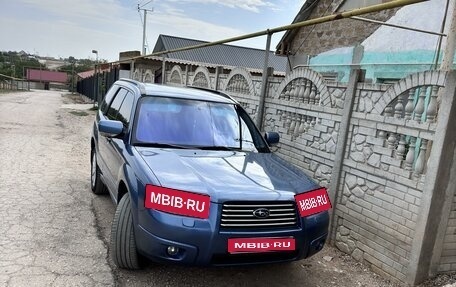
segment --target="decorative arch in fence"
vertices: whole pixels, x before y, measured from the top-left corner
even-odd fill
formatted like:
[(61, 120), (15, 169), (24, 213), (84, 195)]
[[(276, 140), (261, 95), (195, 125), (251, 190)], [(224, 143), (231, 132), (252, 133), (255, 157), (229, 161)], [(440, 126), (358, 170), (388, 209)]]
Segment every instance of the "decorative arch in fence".
[(277, 90), (279, 91), (278, 98), (298, 102), (313, 104), (320, 104), (325, 106), (329, 105), (330, 99), (330, 94), (322, 76), (318, 72), (305, 68), (299, 68), (294, 70), (289, 74), (285, 78), (279, 86)]
[[(331, 114), (322, 113), (324, 104), (329, 105), (331, 103), (329, 90), (320, 74), (312, 70), (304, 68), (299, 68), (292, 71), (279, 85), (277, 94), (270, 101), (276, 105), (268, 109), (276, 116), (271, 116), (271, 113), (266, 112), (266, 118), (265, 129), (270, 129), (282, 132), (284, 140), (283, 144), (286, 148), (295, 149), (297, 145), (304, 147), (331, 154), (335, 153), (335, 147), (337, 143), (337, 132), (339, 127), (331, 118)], [(331, 111), (331, 106), (329, 106), (327, 111)], [(300, 166), (304, 166), (301, 162)]]
[[(334, 160), (340, 125), (339, 109), (332, 105), (330, 89), (318, 72), (305, 68), (299, 68), (292, 71), (278, 86), (276, 94), (266, 99), (264, 126), (265, 131), (278, 131), (281, 136), (281, 141), (278, 147), (278, 152), (285, 158), (303, 169), (323, 186), (328, 186), (332, 170), (331, 160)], [(337, 94), (342, 100), (345, 94), (345, 86), (339, 85), (337, 89)]]
[(191, 81), (191, 85), (194, 86), (200, 87), (213, 89), (210, 79), (210, 74), (207, 68), (205, 67), (200, 66), (195, 70), (194, 75)]
[[(377, 168), (385, 165), (381, 160), (386, 158), (386, 154), (376, 154), (373, 150), (377, 144), (389, 149), (388, 154), (394, 164), (398, 168), (397, 173), (401, 169), (400, 175), (408, 179), (419, 178), (425, 175), (427, 158), (430, 154), (426, 151), (430, 147), (435, 129), (435, 123), (437, 116), (437, 96), (439, 88), (444, 85), (447, 73), (439, 71), (427, 71), (419, 73), (411, 74), (388, 88), (383, 92), (373, 92), (366, 89), (360, 91), (358, 107), (354, 108), (363, 114), (354, 113), (354, 117), (363, 117), (368, 120), (381, 121), (376, 127), (374, 136), (378, 143), (371, 142), (362, 143), (362, 138), (367, 135), (356, 135), (360, 130), (355, 128), (354, 133), (358, 146), (352, 148), (351, 158), (358, 162), (362, 162)], [(364, 147), (359, 146), (361, 142)]]
[(147, 83), (153, 83), (154, 81), (154, 74), (151, 69), (147, 69), (144, 74), (143, 79), (144, 82)]
[(173, 85), (177, 85), (181, 86), (184, 85), (183, 71), (179, 65), (174, 65), (170, 72), (170, 80), (167, 82)]
[(134, 71), (133, 75), (133, 79), (137, 81), (141, 81), (141, 70), (137, 68)]
[(250, 73), (246, 69), (237, 67), (232, 70), (228, 76), (225, 81), (225, 86), (224, 91), (234, 97), (243, 107), (251, 117), (255, 120), (258, 109), (258, 97), (256, 94), (254, 85), (252, 77)]
[(225, 91), (228, 92), (244, 95), (256, 96), (253, 82), (250, 73), (246, 69), (237, 67), (233, 69), (228, 76), (226, 80)]
[[(395, 116), (399, 117), (400, 113), (404, 111), (405, 106), (404, 102), (409, 104), (409, 110), (414, 108), (409, 101), (410, 95), (413, 101), (416, 95), (410, 92), (416, 92), (420, 94), (424, 91), (426, 96), (428, 96), (430, 91), (426, 91), (428, 88), (436, 90), (440, 87), (444, 86), (447, 74), (442, 71), (426, 71), (424, 72), (411, 74), (396, 83), (388, 89), (385, 92), (378, 102), (373, 106), (373, 110), (379, 113), (387, 113), (394, 112)], [(436, 107), (436, 102), (431, 101), (431, 115), (434, 111)], [(394, 100), (400, 110), (394, 110), (397, 106), (390, 107)], [(414, 101), (420, 109), (422, 108), (419, 99), (418, 101)], [(407, 101), (401, 101), (401, 96), (406, 97)], [(435, 98), (436, 94), (432, 93), (431, 99)], [(394, 108), (392, 112), (388, 107)], [(400, 101), (395, 101), (396, 98)], [(429, 100), (425, 101), (429, 103)]]

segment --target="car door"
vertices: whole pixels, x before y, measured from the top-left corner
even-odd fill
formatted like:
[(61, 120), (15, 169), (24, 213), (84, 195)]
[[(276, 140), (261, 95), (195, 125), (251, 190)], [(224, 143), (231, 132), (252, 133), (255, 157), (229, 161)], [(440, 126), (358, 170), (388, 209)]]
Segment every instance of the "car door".
[(112, 189), (114, 197), (117, 198), (117, 186), (120, 172), (124, 164), (125, 159), (123, 153), (125, 152), (128, 141), (130, 121), (131, 116), (134, 102), (134, 94), (131, 92), (123, 89), (122, 94), (124, 94), (123, 100), (118, 110), (116, 115), (115, 120), (122, 122), (124, 126), (124, 133), (121, 137), (112, 138), (108, 143), (107, 147), (108, 169), (112, 179), (113, 187)]
[[(101, 136), (99, 136), (99, 149), (100, 157), (103, 161), (105, 165), (105, 169), (103, 171), (104, 182), (112, 193), (115, 193), (116, 187), (115, 179), (112, 171), (117, 160), (112, 157), (117, 153), (114, 150), (113, 141), (117, 141), (117, 138), (112, 138)], [(122, 103), (128, 91), (124, 88), (120, 88), (111, 103), (105, 114), (107, 120), (117, 120), (117, 116), (119, 112)]]
[[(107, 119), (107, 113), (109, 108), (114, 98), (119, 90), (119, 85), (113, 85), (109, 90), (105, 96), (100, 106), (99, 111), (97, 115), (96, 124), (98, 126), (98, 121)], [(97, 162), (99, 166), (102, 173), (102, 178), (105, 183), (106, 179), (105, 174), (107, 174), (107, 167), (106, 163), (105, 158), (101, 156), (102, 152), (100, 151), (105, 151), (107, 143), (107, 138), (102, 136), (97, 132), (96, 133), (95, 136), (97, 143), (96, 147), (97, 157)], [(98, 130), (98, 127), (95, 128), (96, 131)]]

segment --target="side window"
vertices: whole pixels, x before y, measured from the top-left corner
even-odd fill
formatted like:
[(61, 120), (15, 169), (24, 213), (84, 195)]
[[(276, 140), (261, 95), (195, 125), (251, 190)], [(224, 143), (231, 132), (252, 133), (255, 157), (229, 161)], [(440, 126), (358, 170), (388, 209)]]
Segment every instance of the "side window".
[(100, 109), (104, 115), (105, 115), (112, 100), (119, 89), (120, 88), (116, 85), (113, 85), (106, 94), (104, 98), (100, 107)]
[(127, 92), (119, 111), (117, 116), (117, 120), (123, 122), (124, 126), (127, 128), (130, 122), (130, 118), (132, 111), (133, 106), (134, 96), (131, 92)]
[(107, 118), (111, 120), (116, 120), (118, 112), (127, 92), (125, 89), (120, 89), (109, 107), (108, 111), (107, 112)]

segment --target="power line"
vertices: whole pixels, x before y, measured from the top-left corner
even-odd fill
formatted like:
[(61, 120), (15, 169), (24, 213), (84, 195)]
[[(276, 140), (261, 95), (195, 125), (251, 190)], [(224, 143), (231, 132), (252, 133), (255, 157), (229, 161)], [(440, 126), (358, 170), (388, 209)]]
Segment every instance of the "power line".
[(147, 3), (143, 4), (138, 4), (138, 9), (143, 7), (147, 5), (152, 2), (154, 1), (152, 0), (148, 1)]
[[(443, 38), (444, 37), (440, 36), (437, 42), (436, 49), (434, 52), (434, 55), (433, 60), (435, 59), (434, 69), (437, 69), (440, 56), (441, 47)], [(446, 3), (445, 9), (442, 21), (440, 33), (444, 33), (448, 11), (450, 0), (447, 0)], [(431, 70), (432, 68), (433, 64), (432, 66), (431, 64)]]

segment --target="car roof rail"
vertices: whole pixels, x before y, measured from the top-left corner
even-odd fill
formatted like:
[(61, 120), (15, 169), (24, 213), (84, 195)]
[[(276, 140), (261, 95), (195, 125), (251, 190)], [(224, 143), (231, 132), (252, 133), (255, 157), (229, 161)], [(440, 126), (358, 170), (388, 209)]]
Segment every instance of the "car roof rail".
[(229, 95), (225, 93), (220, 91), (207, 88), (194, 86), (187, 86), (185, 87), (190, 88), (205, 91), (209, 92), (214, 93), (223, 97), (231, 100), (235, 102), (236, 103), (238, 103), (234, 98)]
[(144, 83), (131, 79), (127, 78), (122, 78), (118, 80), (120, 81), (124, 81), (135, 85), (140, 90), (141, 94), (146, 94), (145, 86)]

